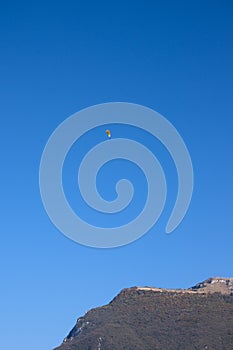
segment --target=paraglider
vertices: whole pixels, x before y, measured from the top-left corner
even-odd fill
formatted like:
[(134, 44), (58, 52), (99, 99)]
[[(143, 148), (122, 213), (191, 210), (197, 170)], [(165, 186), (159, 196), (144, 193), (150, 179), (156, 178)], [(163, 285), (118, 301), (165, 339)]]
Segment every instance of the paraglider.
[(107, 129), (108, 130), (105, 130), (106, 133), (109, 139), (111, 138), (111, 131)]

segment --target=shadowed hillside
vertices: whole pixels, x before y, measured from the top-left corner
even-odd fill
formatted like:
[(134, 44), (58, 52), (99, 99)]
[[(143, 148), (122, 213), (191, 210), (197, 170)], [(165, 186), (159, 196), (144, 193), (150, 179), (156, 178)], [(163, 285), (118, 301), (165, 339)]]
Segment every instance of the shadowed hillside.
[(233, 350), (233, 279), (219, 278), (211, 278), (187, 290), (171, 290), (149, 287), (135, 287), (122, 290), (108, 305), (90, 310), (85, 316), (78, 319), (75, 326), (56, 350), (157, 350), (195, 350), (208, 350)]

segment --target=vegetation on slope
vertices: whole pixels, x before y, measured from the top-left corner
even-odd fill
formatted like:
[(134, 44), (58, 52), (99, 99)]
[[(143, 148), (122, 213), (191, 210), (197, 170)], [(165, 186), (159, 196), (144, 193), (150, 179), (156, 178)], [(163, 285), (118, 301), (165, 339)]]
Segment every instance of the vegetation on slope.
[(172, 291), (162, 291), (144, 290), (137, 287), (123, 290), (111, 303), (105, 306), (91, 310), (83, 317), (78, 320), (76, 325), (62, 344), (55, 350), (95, 350), (99, 349), (108, 350), (158, 350), (163, 349), (170, 350), (195, 350), (193, 349), (229, 350), (233, 350), (233, 295), (225, 295), (218, 293), (209, 294), (203, 293), (184, 293)]

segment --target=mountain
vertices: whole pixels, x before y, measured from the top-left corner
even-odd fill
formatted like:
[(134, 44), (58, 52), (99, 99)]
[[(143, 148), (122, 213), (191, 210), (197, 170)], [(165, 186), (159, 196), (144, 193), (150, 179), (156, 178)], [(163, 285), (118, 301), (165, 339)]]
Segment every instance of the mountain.
[(107, 305), (90, 310), (84, 316), (79, 318), (76, 324), (60, 346), (53, 350), (181, 350), (233, 350), (233, 278), (225, 278), (215, 277), (206, 280), (186, 290), (182, 289), (165, 289), (150, 287), (135, 287), (124, 289)]

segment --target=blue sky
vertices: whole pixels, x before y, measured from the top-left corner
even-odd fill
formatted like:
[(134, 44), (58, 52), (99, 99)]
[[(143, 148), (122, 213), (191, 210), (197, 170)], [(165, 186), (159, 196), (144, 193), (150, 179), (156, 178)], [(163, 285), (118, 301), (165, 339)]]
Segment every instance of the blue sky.
[[(1, 172), (1, 285), (0, 294), (1, 326), (0, 348), (7, 350), (17, 349), (24, 350), (49, 350), (58, 345), (74, 324), (77, 317), (82, 315), (89, 309), (109, 302), (122, 288), (137, 285), (149, 285), (161, 287), (185, 288), (211, 276), (233, 276), (232, 227), (233, 168), (232, 164), (233, 62), (233, 4), (229, 1), (166, 1), (119, 1), (110, 3), (106, 1), (30, 2), (9, 2), (1, 5), (0, 20), (1, 54), (0, 58)], [(194, 167), (195, 187), (189, 211), (182, 223), (172, 235), (165, 235), (164, 230), (176, 192), (175, 169), (163, 151), (158, 145), (158, 155), (168, 178), (169, 194), (165, 210), (155, 227), (139, 240), (125, 247), (106, 250), (85, 247), (73, 242), (60, 233), (51, 223), (42, 205), (38, 182), (38, 176), (41, 154), (49, 136), (62, 121), (79, 110), (92, 105), (112, 101), (123, 101), (141, 104), (154, 109), (166, 117), (180, 132), (190, 152)], [(67, 175), (71, 177), (71, 183), (66, 179), (67, 195), (72, 194), (72, 162), (68, 158)], [(103, 195), (109, 196), (105, 184), (100, 181), (99, 185)], [(149, 142), (147, 136), (140, 135), (142, 141)], [(137, 184), (139, 174), (134, 176)]]

